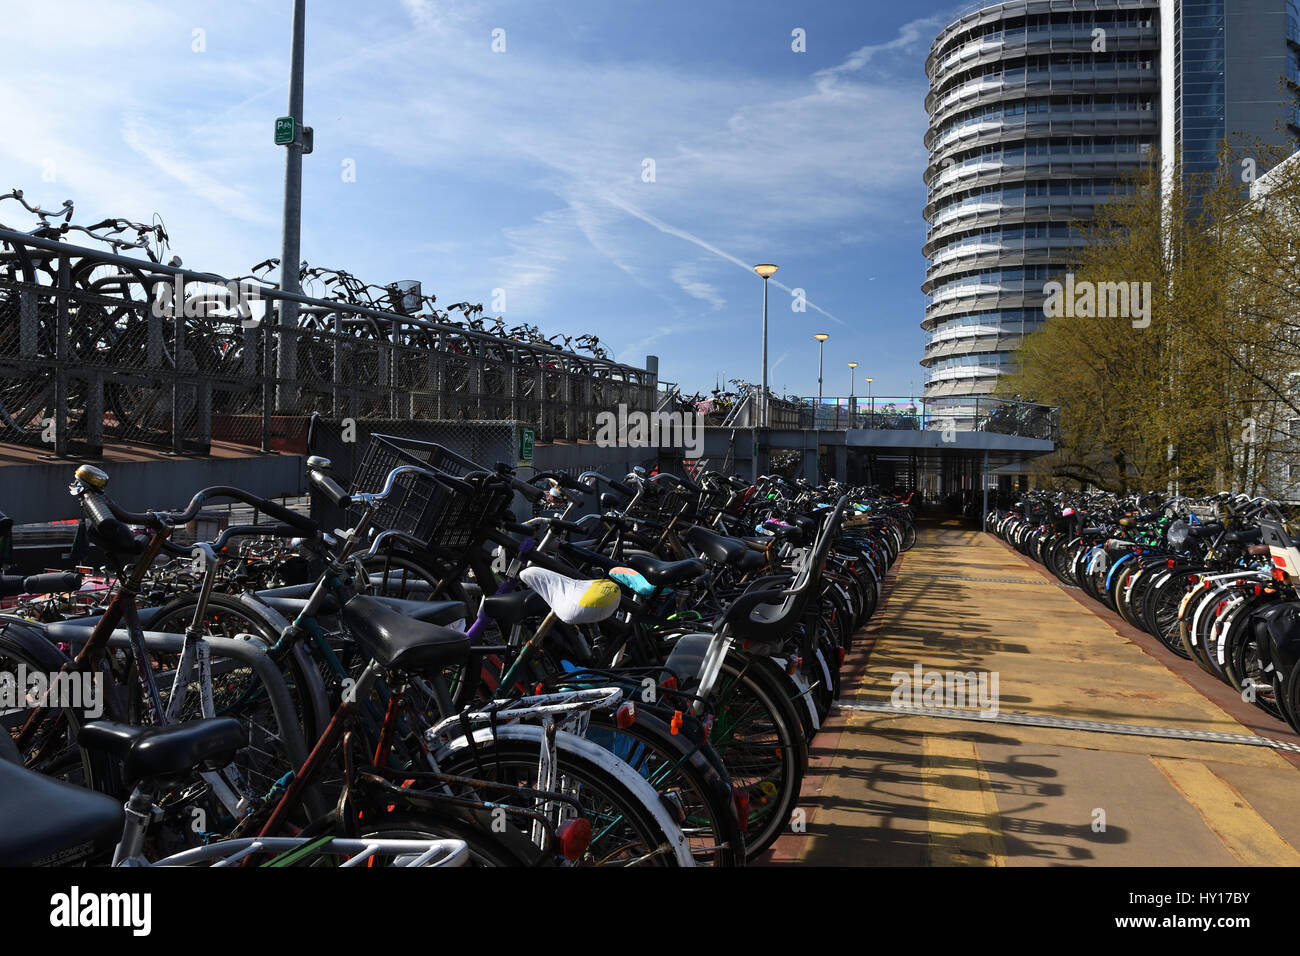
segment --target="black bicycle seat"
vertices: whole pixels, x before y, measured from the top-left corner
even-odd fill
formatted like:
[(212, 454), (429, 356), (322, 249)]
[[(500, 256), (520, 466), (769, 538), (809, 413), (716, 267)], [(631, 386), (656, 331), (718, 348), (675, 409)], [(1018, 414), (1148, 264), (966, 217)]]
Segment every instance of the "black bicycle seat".
[(123, 807), (117, 800), (104, 794), (68, 784), (5, 760), (0, 760), (0, 817), (10, 823), (0, 829), (0, 867), (68, 863), (88, 858), (111, 848), (121, 836), (123, 824)]
[(382, 599), (357, 594), (343, 608), (342, 617), (352, 635), (372, 657), (384, 667), (411, 672), (436, 671), (445, 666), (464, 662), (470, 650), (470, 640), (464, 633), (444, 626), (417, 620), (389, 608)]
[(248, 745), (248, 735), (243, 725), (233, 718), (222, 717), (197, 720), (166, 727), (143, 726), (107, 721), (93, 721), (84, 726), (78, 736), (78, 744), (89, 749), (102, 750), (122, 759), (124, 781), (131, 786), (143, 780), (157, 780), (164, 783), (182, 780), (196, 769), (219, 769), (232, 761), (236, 752)]
[(706, 565), (696, 557), (678, 561), (663, 561), (646, 554), (633, 554), (626, 558), (627, 565), (638, 571), (652, 584), (658, 587), (669, 586), (701, 576), (707, 571)]
[(536, 591), (522, 589), (507, 593), (488, 596), (483, 601), (483, 613), (504, 627), (509, 627), (530, 616), (545, 616), (550, 609), (545, 600)]
[(719, 563), (731, 565), (743, 570), (751, 570), (762, 566), (765, 562), (763, 555), (749, 547), (743, 539), (720, 535), (704, 527), (696, 526), (686, 532), (685, 537), (688, 543), (709, 559)]

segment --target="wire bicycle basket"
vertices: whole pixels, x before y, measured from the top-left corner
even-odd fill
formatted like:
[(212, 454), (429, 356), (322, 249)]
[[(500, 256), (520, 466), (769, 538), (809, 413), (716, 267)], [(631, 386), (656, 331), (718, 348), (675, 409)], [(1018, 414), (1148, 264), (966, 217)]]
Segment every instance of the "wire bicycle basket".
[(398, 531), (420, 540), (429, 548), (455, 550), (467, 548), (478, 538), (485, 524), (503, 515), (513, 499), (513, 489), (494, 472), (435, 443), (389, 435), (373, 434), (363, 459), (352, 481), (352, 493), (372, 492), (381, 488), (392, 470), (403, 465), (413, 465), (432, 471), (435, 476), (408, 473), (399, 476), (390, 495), (373, 514), (370, 524), (376, 529)]

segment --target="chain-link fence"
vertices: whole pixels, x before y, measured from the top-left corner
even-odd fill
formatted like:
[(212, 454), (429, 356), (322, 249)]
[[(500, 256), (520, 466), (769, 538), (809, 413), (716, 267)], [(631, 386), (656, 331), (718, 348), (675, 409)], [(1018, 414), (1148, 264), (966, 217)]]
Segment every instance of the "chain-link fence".
[[(210, 451), (213, 441), (270, 450), (303, 450), (312, 416), (341, 423), (386, 422), (394, 429), (427, 423), (506, 421), (530, 425), (538, 442), (592, 440), (599, 425), (598, 414), (613, 410), (654, 411), (657, 372), (396, 312), (281, 292), (271, 285), (239, 282), (0, 229), (0, 441), (49, 447), (57, 455), (100, 453), (106, 439), (160, 445), (177, 453)], [(281, 316), (294, 316), (293, 327), (280, 325)]]

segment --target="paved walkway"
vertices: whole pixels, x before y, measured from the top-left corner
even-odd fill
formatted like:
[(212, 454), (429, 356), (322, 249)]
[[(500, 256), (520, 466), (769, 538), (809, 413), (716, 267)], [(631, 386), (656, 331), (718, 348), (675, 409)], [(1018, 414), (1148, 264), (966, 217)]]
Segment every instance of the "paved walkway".
[(805, 830), (782, 837), (766, 857), (771, 864), (888, 865), (1300, 865), (1300, 755), (1258, 746), (1113, 734), (850, 708), (889, 701), (897, 686), (891, 676), (921, 672), (997, 673), (999, 712), (1260, 736), (1297, 743), (1287, 728), (1078, 592), (995, 538), (948, 523), (923, 527), (918, 544), (898, 564), (883, 608), (850, 654), (842, 706), (813, 743), (813, 765), (804, 785)]

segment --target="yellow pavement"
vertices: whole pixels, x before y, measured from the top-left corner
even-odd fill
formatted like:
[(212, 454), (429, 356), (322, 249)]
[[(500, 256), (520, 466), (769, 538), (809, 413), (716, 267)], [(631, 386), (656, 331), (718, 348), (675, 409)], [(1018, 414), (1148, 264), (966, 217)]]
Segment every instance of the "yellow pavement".
[[(804, 831), (781, 837), (766, 862), (844, 865), (1291, 865), (1300, 863), (1300, 770), (1292, 758), (1266, 747), (1122, 735), (846, 709), (838, 711), (813, 743), (813, 765), (804, 786)], [(888, 702), (904, 676), (921, 672), (996, 674), (999, 711), (1264, 736), (1295, 741), (1289, 730), (1124, 624), (993, 537), (950, 524), (922, 527), (918, 544), (900, 560), (884, 608), (861, 641), (848, 660), (843, 701)]]

